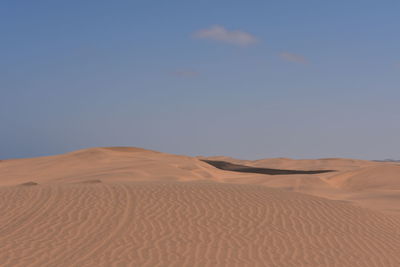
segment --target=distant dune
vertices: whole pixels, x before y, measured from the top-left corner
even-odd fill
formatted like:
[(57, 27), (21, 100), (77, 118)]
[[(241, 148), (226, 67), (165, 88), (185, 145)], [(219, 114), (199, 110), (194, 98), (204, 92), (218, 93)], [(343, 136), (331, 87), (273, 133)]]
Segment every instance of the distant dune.
[(214, 157), (199, 157), (200, 159), (225, 161), (237, 164), (242, 164), (254, 167), (271, 168), (283, 169), (306, 170), (335, 170), (340, 171), (356, 169), (362, 167), (380, 164), (377, 162), (364, 160), (360, 160), (339, 158), (311, 159), (304, 159), (298, 160), (287, 158), (273, 158), (256, 160), (252, 161), (248, 160), (241, 160), (223, 156), (216, 156)]
[[(27, 159), (5, 160), (0, 163), (0, 266), (273, 266), (293, 267), (302, 266), (400, 266), (400, 165), (395, 163), (340, 159), (300, 160), (284, 159), (269, 159), (254, 161), (245, 161), (224, 157), (196, 158), (169, 154), (137, 148), (116, 147), (112, 148), (93, 148), (60, 155)], [(223, 161), (250, 167), (306, 171), (298, 174), (271, 175), (258, 173), (225, 171), (201, 160)], [(315, 173), (315, 170), (336, 170), (332, 172)]]

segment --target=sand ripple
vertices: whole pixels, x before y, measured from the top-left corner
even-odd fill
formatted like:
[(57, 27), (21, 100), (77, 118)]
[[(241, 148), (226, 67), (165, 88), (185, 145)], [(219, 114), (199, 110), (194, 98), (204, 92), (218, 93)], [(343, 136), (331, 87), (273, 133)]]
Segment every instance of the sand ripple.
[(210, 182), (109, 182), (5, 187), (0, 188), (0, 245), (0, 266), (283, 266), (287, 267), (316, 266), (400, 266), (400, 222), (398, 217), (385, 214), (344, 203), (287, 191), (252, 185), (223, 184)]

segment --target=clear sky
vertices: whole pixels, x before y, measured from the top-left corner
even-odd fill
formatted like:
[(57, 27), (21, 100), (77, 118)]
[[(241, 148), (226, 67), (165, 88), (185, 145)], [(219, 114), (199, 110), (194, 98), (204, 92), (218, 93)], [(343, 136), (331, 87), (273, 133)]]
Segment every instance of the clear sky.
[(2, 0), (0, 6), (0, 159), (55, 154), (93, 146), (134, 146), (187, 155), (227, 155), (241, 158), (290, 157), (298, 158), (349, 157), (369, 159), (400, 158), (400, 1), (322, 1), (318, 0), (296, 1), (217, 1), (164, 1), (138, 0), (122, 1), (80, 0), (58, 1)]

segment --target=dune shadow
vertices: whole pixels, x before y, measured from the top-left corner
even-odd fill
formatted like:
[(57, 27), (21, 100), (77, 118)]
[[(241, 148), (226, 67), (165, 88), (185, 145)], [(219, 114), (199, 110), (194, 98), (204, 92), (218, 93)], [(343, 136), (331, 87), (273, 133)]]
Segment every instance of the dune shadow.
[(37, 183), (32, 181), (28, 181), (30, 182), (27, 182), (19, 184), (19, 186), (36, 186), (39, 184)]
[(79, 182), (82, 184), (98, 184), (103, 182), (99, 179), (90, 179), (92, 180), (87, 180)]
[(336, 170), (294, 170), (278, 169), (266, 168), (252, 167), (244, 165), (235, 164), (223, 161), (203, 160), (202, 161), (222, 170), (239, 172), (250, 173), (266, 174), (271, 175), (283, 175), (306, 174), (317, 174), (322, 173), (333, 172)]

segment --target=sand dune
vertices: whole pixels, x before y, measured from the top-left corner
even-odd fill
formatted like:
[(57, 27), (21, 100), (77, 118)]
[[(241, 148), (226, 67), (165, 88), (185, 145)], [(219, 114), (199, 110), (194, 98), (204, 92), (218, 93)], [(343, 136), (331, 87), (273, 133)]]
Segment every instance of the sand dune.
[(0, 162), (0, 266), (282, 266), (400, 266), (400, 192), (399, 188), (400, 166), (394, 164), (342, 159), (312, 160), (300, 161), (281, 159), (250, 161), (238, 161), (234, 163), (269, 168), (280, 168), (301, 170), (336, 169), (335, 173), (280, 175), (242, 173), (220, 170), (196, 158), (168, 154), (136, 148), (93, 148), (60, 155), (28, 159), (6, 160)]
[(378, 210), (383, 212), (400, 215), (400, 164), (391, 162), (382, 162), (337, 158), (309, 160), (298, 160), (283, 158), (265, 159), (252, 161), (246, 160), (240, 160), (228, 157), (219, 156), (217, 157), (198, 157), (203, 160), (217, 160), (231, 162), (235, 164), (244, 164), (248, 166), (259, 168), (269, 168), (295, 170), (335, 170), (335, 172), (320, 173), (316, 175), (280, 175), (276, 177), (267, 175), (261, 176), (239, 177), (223, 179), (226, 182), (231, 182), (248, 184), (249, 183), (304, 193), (331, 199), (348, 201), (354, 204)]
[(28, 159), (6, 160), (0, 164), (0, 174), (3, 179), (0, 179), (0, 185), (11, 185), (33, 181), (41, 184), (46, 183), (57, 183), (64, 182), (68, 183), (96, 179), (115, 181), (138, 181), (161, 180), (199, 180), (212, 178), (213, 176), (217, 177), (220, 171), (209, 165), (195, 158), (183, 156), (167, 154), (154, 151), (137, 148), (113, 147), (115, 148), (91, 148), (60, 155)]
[(400, 262), (400, 221), (396, 218), (340, 202), (251, 185), (233, 185), (216, 183), (148, 182), (123, 183), (71, 184), (65, 185), (18, 187), (5, 187), (1, 189), (1, 202), (3, 214), (1, 224), (0, 242), (2, 246), (0, 257), (3, 266), (397, 266)]
[(330, 183), (338, 187), (354, 191), (370, 189), (379, 189), (400, 190), (400, 165), (385, 164), (383, 165), (371, 166), (339, 174), (330, 178)]
[(242, 160), (229, 157), (221, 156), (216, 156), (214, 157), (199, 157), (200, 159), (215, 160), (225, 161), (234, 163), (239, 164), (243, 164), (248, 166), (266, 168), (284, 169), (301, 170), (331, 170), (344, 171), (358, 169), (362, 167), (377, 165), (380, 165), (384, 162), (377, 162), (373, 161), (339, 158), (311, 159), (303, 159), (299, 160), (287, 158), (274, 158), (255, 160)]

